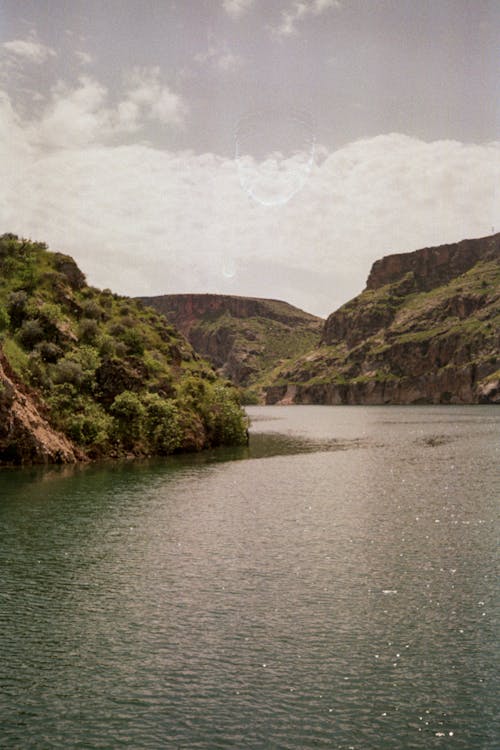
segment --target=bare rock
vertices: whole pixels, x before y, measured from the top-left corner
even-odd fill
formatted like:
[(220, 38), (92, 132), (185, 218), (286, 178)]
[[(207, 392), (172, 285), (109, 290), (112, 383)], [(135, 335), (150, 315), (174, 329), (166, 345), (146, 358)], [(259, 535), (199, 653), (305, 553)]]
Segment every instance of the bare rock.
[(65, 436), (53, 429), (43, 415), (33, 395), (16, 382), (15, 376), (0, 350), (0, 463), (22, 464), (72, 463), (86, 458)]

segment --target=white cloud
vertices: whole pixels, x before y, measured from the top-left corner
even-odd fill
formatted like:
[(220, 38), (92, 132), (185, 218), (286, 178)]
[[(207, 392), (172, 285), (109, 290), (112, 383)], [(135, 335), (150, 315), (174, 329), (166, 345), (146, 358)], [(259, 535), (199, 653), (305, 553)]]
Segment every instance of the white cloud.
[(254, 0), (222, 0), (222, 5), (227, 14), (234, 18), (238, 18), (251, 8), (254, 3)]
[(294, 0), (290, 7), (282, 12), (280, 25), (273, 29), (276, 36), (281, 37), (291, 36), (297, 34), (297, 24), (309, 16), (319, 16), (324, 12), (331, 9), (339, 9), (343, 6), (340, 0)]
[(187, 108), (181, 97), (168, 86), (162, 83), (160, 79), (160, 67), (135, 68), (129, 76), (125, 102), (129, 101), (138, 105), (145, 117), (151, 120), (157, 120), (163, 124), (180, 125), (184, 119), (187, 112)]
[(81, 65), (90, 65), (94, 60), (91, 54), (88, 53), (84, 51), (78, 50), (77, 49), (74, 53)]
[(2, 47), (11, 55), (21, 59), (26, 62), (30, 62), (36, 64), (41, 64), (51, 57), (55, 57), (57, 53), (53, 49), (39, 42), (34, 38), (24, 40), (18, 39), (3, 43)]
[(206, 52), (202, 53), (198, 53), (195, 57), (195, 61), (202, 64), (209, 64), (220, 72), (227, 73), (233, 73), (240, 69), (243, 63), (243, 58), (239, 55), (232, 52), (227, 45), (222, 45), (212, 40)]
[(129, 75), (123, 93), (123, 98), (114, 106), (110, 106), (108, 89), (90, 76), (80, 76), (77, 84), (71, 87), (61, 81), (52, 88), (49, 102), (29, 128), (29, 141), (42, 147), (57, 148), (79, 148), (97, 143), (104, 143), (125, 133), (137, 132), (148, 122), (155, 122), (174, 127), (181, 126), (188, 109), (180, 96), (167, 85), (161, 82), (159, 68), (134, 69)]
[[(52, 248), (73, 254), (93, 284), (129, 294), (150, 294), (209, 291), (283, 298), (313, 312), (327, 314), (362, 289), (372, 262), (383, 255), (491, 233), (491, 226), (500, 227), (500, 207), (495, 197), (500, 169), (500, 143), (469, 145), (453, 141), (426, 142), (400, 134), (388, 134), (351, 143), (336, 151), (318, 149), (321, 158), (302, 187), (287, 203), (269, 208), (253, 201), (241, 187), (236, 163), (213, 154), (175, 153), (140, 145), (116, 145), (117, 123), (137, 125), (141, 111), (151, 106), (149, 88), (133, 84), (120, 110), (106, 107), (106, 90), (90, 79), (83, 79), (77, 91), (60, 88), (50, 124), (60, 137), (63, 125), (78, 115), (66, 149), (43, 150), (31, 123), (21, 121), (6, 95), (0, 95), (0, 225), (3, 230), (47, 241)], [(100, 141), (96, 131), (108, 127), (115, 133), (114, 145)], [(292, 169), (296, 155), (281, 160), (277, 176), (281, 181), (284, 169)]]
[(67, 148), (76, 148), (81, 147), (103, 138), (108, 134), (111, 126), (110, 113), (104, 106), (107, 95), (107, 90), (93, 79), (82, 76), (79, 80), (79, 84), (76, 88), (70, 89), (61, 82), (53, 88), (51, 101), (40, 120), (31, 126), (31, 140), (45, 146)]

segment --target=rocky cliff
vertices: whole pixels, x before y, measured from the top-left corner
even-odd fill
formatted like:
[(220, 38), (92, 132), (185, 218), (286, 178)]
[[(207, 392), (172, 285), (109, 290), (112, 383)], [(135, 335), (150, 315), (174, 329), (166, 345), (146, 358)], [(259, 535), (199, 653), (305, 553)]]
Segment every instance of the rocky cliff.
[(364, 292), (328, 317), (319, 347), (305, 356), (297, 358), (292, 366), (275, 371), (265, 390), (266, 403), (280, 402), (344, 404), (479, 403), (500, 403), (500, 234), (488, 237), (384, 257), (373, 265)]
[(160, 312), (185, 335), (198, 353), (207, 358), (220, 373), (238, 385), (247, 386), (262, 376), (270, 368), (308, 351), (318, 343), (323, 323), (321, 319), (281, 301), (256, 298), (207, 294), (181, 294), (141, 298), (142, 302)]
[(83, 453), (63, 434), (53, 429), (43, 414), (43, 408), (34, 394), (18, 381), (6, 358), (0, 348), (0, 462), (22, 464), (73, 463), (84, 458)]

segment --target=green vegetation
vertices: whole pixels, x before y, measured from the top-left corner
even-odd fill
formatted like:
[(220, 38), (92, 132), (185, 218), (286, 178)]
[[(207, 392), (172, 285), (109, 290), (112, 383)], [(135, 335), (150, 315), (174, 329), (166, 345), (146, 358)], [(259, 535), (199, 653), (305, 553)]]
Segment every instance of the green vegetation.
[(166, 295), (152, 298), (143, 298), (144, 302), (163, 314), (185, 332), (196, 351), (209, 359), (222, 374), (244, 390), (243, 398), (247, 404), (259, 402), (259, 384), (265, 374), (279, 365), (284, 367), (312, 349), (318, 344), (323, 323), (321, 319), (281, 301), (256, 298), (236, 297), (221, 295)]
[[(483, 382), (496, 381), (499, 361), (498, 336), (500, 329), (500, 265), (496, 260), (480, 260), (468, 271), (427, 291), (420, 291), (409, 273), (392, 283), (373, 289), (368, 289), (342, 307), (327, 320), (324, 338), (332, 342), (329, 346), (323, 345), (305, 355), (300, 355), (265, 372), (253, 384), (255, 392), (263, 393), (274, 386), (293, 384), (304, 390), (317, 384), (356, 385), (372, 383), (411, 383), (415, 377), (429, 377), (429, 383), (441, 371), (451, 383), (454, 368), (458, 373), (457, 378), (472, 379), (473, 375), (461, 374), (465, 368), (479, 368)], [(486, 376), (489, 368), (494, 372)]]
[(138, 301), (87, 286), (84, 276), (70, 257), (48, 251), (45, 244), (22, 239), (12, 234), (4, 234), (0, 239), (0, 348), (19, 381), (36, 395), (50, 424), (64, 433), (90, 457), (132, 455), (164, 455), (181, 450), (195, 450), (221, 444), (240, 444), (246, 442), (247, 421), (239, 403), (238, 391), (227, 382), (218, 379), (211, 367), (194, 353), (191, 347), (163, 317)]

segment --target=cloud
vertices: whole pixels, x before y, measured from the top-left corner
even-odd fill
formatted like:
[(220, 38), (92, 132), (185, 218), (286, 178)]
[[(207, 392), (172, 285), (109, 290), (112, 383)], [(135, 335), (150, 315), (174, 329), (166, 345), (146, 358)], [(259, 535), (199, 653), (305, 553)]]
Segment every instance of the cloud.
[(276, 36), (281, 37), (294, 36), (297, 32), (297, 25), (309, 16), (319, 16), (324, 12), (331, 9), (339, 9), (343, 6), (340, 0), (294, 0), (290, 7), (282, 12), (281, 17), (281, 22), (273, 31)]
[(224, 9), (228, 15), (235, 19), (238, 18), (250, 9), (254, 3), (254, 0), (222, 0), (222, 5)]
[(127, 93), (124, 103), (130, 102), (139, 105), (145, 117), (151, 120), (156, 120), (162, 124), (173, 125), (181, 125), (187, 112), (187, 107), (182, 98), (167, 85), (163, 84), (160, 79), (160, 67), (144, 68), (135, 67), (128, 77)]
[(233, 73), (240, 69), (243, 63), (243, 58), (239, 55), (232, 52), (226, 44), (222, 45), (212, 40), (206, 52), (202, 53), (198, 53), (195, 57), (195, 61), (202, 64), (207, 63), (220, 72), (227, 73)]
[[(55, 95), (58, 104), (44, 124), (46, 139), (50, 126), (59, 134), (48, 152), (32, 123), (22, 120), (5, 94), (0, 94), (0, 225), (2, 229), (49, 242), (50, 248), (72, 253), (93, 284), (131, 295), (207, 291), (283, 298), (307, 310), (326, 315), (362, 289), (372, 262), (383, 255), (488, 234), (500, 225), (500, 207), (495, 197), (500, 169), (500, 142), (478, 145), (447, 141), (426, 142), (395, 132), (351, 143), (333, 152), (319, 147), (320, 158), (300, 190), (284, 205), (267, 207), (251, 199), (241, 184), (237, 163), (212, 153), (172, 152), (137, 144), (120, 144), (118, 128), (138, 124), (140, 113), (151, 109), (151, 90), (143, 73), (131, 78), (121, 109), (108, 107), (107, 90), (91, 79), (82, 79), (77, 89), (59, 88)], [(295, 168), (296, 154), (280, 156), (278, 176)], [(77, 117), (66, 148), (59, 147), (63, 124)], [(106, 142), (99, 134), (101, 128), (113, 131), (114, 141)]]
[(91, 54), (88, 53), (84, 51), (76, 50), (75, 53), (74, 53), (81, 65), (88, 65), (92, 64), (94, 60)]
[(52, 89), (50, 102), (39, 121), (31, 125), (31, 141), (39, 145), (54, 148), (76, 148), (84, 146), (103, 138), (108, 134), (111, 128), (110, 112), (104, 106), (107, 95), (107, 89), (91, 78), (83, 76), (79, 79), (78, 86), (71, 89), (61, 82)]
[(96, 143), (104, 143), (124, 134), (138, 132), (148, 121), (175, 127), (181, 126), (187, 111), (187, 107), (181, 97), (167, 85), (161, 82), (159, 68), (135, 68), (128, 75), (121, 98), (115, 106), (110, 106), (108, 89), (90, 76), (80, 76), (76, 85), (70, 86), (60, 80), (52, 89), (49, 102), (28, 129), (30, 141), (41, 147), (56, 148), (79, 148)]
[(34, 38), (23, 40), (20, 39), (4, 42), (2, 46), (10, 55), (21, 59), (25, 62), (29, 62), (35, 64), (42, 64), (52, 57), (56, 57), (56, 52), (51, 48), (39, 42)]

